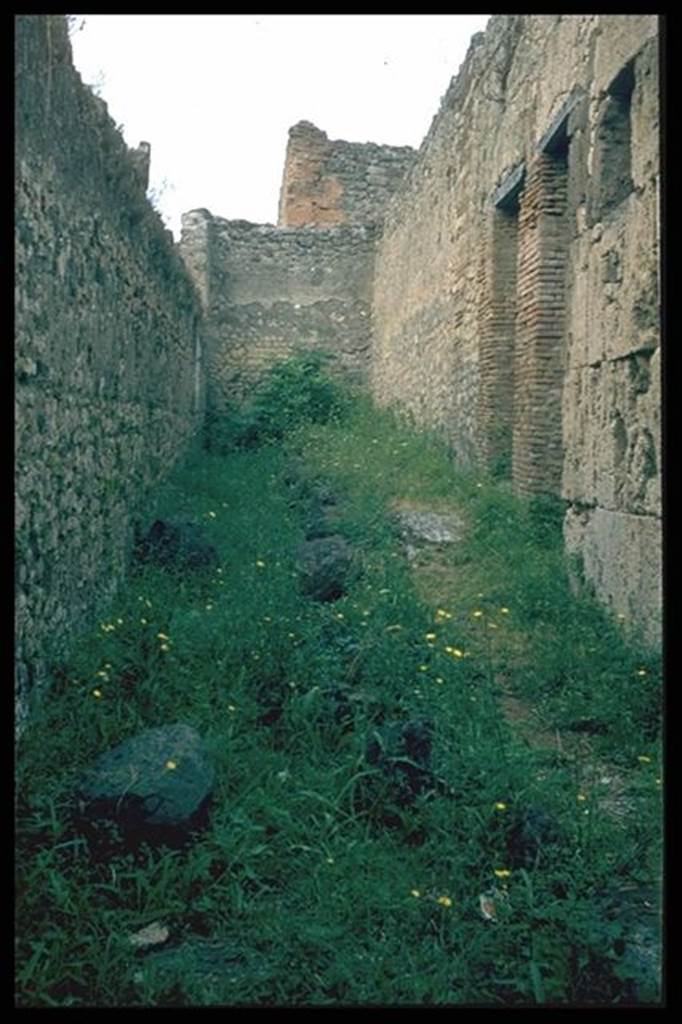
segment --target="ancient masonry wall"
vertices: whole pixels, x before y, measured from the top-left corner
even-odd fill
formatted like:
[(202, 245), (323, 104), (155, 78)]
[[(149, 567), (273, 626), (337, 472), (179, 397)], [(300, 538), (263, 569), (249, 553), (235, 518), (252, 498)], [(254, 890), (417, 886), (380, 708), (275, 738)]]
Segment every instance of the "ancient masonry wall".
[(413, 148), (330, 141), (325, 133), (306, 121), (290, 129), (281, 193), (278, 227), (225, 220), (201, 209), (184, 215), (180, 249), (204, 302), (208, 373), (208, 404), (215, 411), (244, 399), (272, 365), (299, 349), (321, 349), (335, 357), (331, 368), (354, 382), (367, 384), (371, 342), (371, 296), (377, 227), (388, 199), (416, 157)]
[(367, 384), (371, 338), (371, 290), (375, 237), (373, 226), (282, 229), (214, 217), (204, 209), (183, 216), (181, 251), (203, 297), (206, 310), (205, 332), (208, 367), (208, 401), (210, 409), (220, 411), (244, 398), (275, 363), (300, 350), (321, 349), (334, 357), (330, 369), (352, 382)]
[(382, 219), (387, 200), (395, 191), (409, 167), (413, 164), (416, 154), (412, 147), (397, 147), (367, 143), (352, 143), (341, 140), (329, 140), (326, 133), (309, 122), (303, 121), (290, 128), (280, 198), (278, 223), (280, 227), (327, 226), (346, 224), (363, 225), (377, 223)]
[(565, 538), (568, 551), (581, 560), (585, 576), (611, 611), (656, 643), (660, 641), (661, 597), (659, 283), (658, 23), (654, 15), (494, 16), (483, 34), (475, 36), (459, 75), (454, 79), (412, 166), (387, 206), (375, 264), (372, 388), (379, 402), (397, 404), (419, 424), (439, 430), (451, 443), (459, 463), (510, 473), (517, 493), (549, 493), (566, 500)]
[(16, 19), (16, 700), (19, 731), (30, 703), (48, 677), (50, 665), (110, 600), (125, 571), (132, 517), (150, 488), (166, 475), (199, 425), (204, 403), (198, 297), (161, 221), (146, 199), (149, 147), (129, 152), (102, 103), (83, 85), (73, 66), (64, 18), (31, 15)]

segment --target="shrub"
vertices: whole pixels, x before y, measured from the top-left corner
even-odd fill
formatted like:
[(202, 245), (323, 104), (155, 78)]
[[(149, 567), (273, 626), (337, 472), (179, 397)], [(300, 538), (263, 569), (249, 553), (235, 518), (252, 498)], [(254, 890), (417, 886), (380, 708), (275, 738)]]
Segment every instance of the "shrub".
[(347, 406), (348, 400), (341, 385), (330, 376), (327, 365), (333, 357), (321, 351), (301, 351), (273, 367), (256, 390), (252, 400), (248, 404), (226, 416), (213, 416), (207, 423), (207, 449), (225, 453), (234, 447), (247, 448), (269, 441), (280, 440), (298, 426), (309, 424), (324, 424), (341, 419)]

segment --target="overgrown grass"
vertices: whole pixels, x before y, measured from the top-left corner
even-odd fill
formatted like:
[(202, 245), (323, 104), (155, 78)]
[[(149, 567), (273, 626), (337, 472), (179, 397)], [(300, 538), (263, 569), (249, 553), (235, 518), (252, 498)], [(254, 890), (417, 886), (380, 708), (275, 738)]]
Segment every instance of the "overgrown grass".
[[(17, 992), (21, 1006), (264, 1005), (622, 1003), (656, 997), (623, 951), (627, 922), (603, 916), (608, 893), (660, 882), (659, 666), (654, 654), (628, 645), (595, 604), (571, 597), (553, 508), (521, 504), (500, 484), (455, 473), (444, 449), (358, 399), (342, 419), (291, 427), (282, 439), (216, 454), (196, 451), (159, 496), (154, 515), (199, 521), (221, 555), (218, 571), (184, 577), (148, 567), (135, 573), (105, 620), (83, 637), (23, 740), (18, 763)], [(210, 828), (187, 850), (114, 851), (98, 859), (69, 823), (70, 800), (76, 778), (96, 754), (140, 729), (178, 721), (193, 725), (205, 736), (218, 770)], [(312, 485), (322, 478), (338, 496), (335, 527), (355, 545), (355, 572), (346, 595), (330, 604), (312, 602), (298, 588), (294, 553), (310, 525)], [(385, 778), (364, 759), (366, 740), (381, 723), (418, 718), (434, 722), (433, 768), (445, 791), (399, 807)], [(596, 721), (592, 754), (624, 774), (630, 812), (618, 818), (606, 812), (606, 793), (584, 758), (528, 746), (499, 712), (500, 678), (560, 728)], [(432, 563), (410, 568), (388, 510), (395, 501), (459, 513), (468, 523), (467, 537)], [(512, 863), (512, 827), (530, 807), (550, 816), (558, 831), (533, 863)], [(155, 920), (167, 924), (181, 959), (163, 972), (130, 945), (129, 935)], [(238, 950), (229, 969), (201, 976), (182, 952), (189, 935), (220, 940)], [(488, 892), (498, 920), (483, 917), (479, 897)]]

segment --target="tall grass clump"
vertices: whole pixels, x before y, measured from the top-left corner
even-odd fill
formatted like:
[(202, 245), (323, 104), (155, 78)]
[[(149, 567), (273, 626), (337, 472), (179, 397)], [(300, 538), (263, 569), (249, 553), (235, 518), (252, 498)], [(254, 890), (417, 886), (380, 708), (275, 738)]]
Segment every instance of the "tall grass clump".
[[(660, 883), (660, 723), (657, 655), (631, 647), (595, 604), (572, 596), (563, 562), (559, 509), (550, 502), (523, 503), (489, 479), (456, 471), (445, 446), (326, 382), (322, 366), (279, 368), (258, 397), (259, 441), (247, 444), (229, 428), (209, 452), (198, 447), (158, 494), (147, 515), (198, 523), (219, 556), (216, 568), (192, 574), (140, 564), (113, 605), (55, 669), (54, 689), (27, 729), (17, 763), (17, 1001), (20, 1006), (385, 1005), (629, 1005), (658, 1001), (655, 941), (628, 902), (634, 892), (654, 906)], [(129, 847), (114, 838), (104, 853), (76, 828), (72, 814), (75, 780), (96, 755), (142, 728), (185, 721), (203, 734), (217, 769), (209, 826), (187, 848)], [(310, 530), (320, 486), (325, 486), (329, 528), (352, 544), (354, 564), (338, 601), (313, 602), (298, 585), (297, 552)], [(408, 562), (393, 512), (405, 507), (457, 514), (466, 526), (460, 542)], [(532, 744), (502, 712), (501, 698), (511, 693), (541, 709), (546, 726), (581, 739), (574, 751)], [(390, 739), (408, 726), (430, 736), (427, 764), (391, 759)], [(135, 951), (129, 936), (156, 922), (170, 933), (161, 950)], [(279, 438), (263, 425), (280, 402), (287, 423)], [(307, 398), (290, 396), (288, 386), (310, 390)]]

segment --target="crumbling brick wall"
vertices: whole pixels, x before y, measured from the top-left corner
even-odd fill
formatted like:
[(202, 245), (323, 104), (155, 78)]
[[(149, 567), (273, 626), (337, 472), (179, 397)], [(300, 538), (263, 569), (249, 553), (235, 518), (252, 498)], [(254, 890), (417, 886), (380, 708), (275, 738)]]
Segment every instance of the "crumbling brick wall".
[(420, 424), (440, 431), (450, 441), (459, 464), (510, 472), (515, 489), (522, 494), (550, 493), (568, 502), (565, 526), (567, 549), (582, 561), (586, 578), (606, 605), (655, 644), (661, 635), (659, 368), (657, 18), (651, 15), (534, 15), (492, 17), (485, 33), (474, 37), (464, 64), (448, 90), (417, 157), (387, 207), (375, 265), (372, 385), (377, 400), (398, 405)]
[(329, 140), (326, 133), (309, 122), (301, 121), (290, 129), (281, 189), (278, 223), (280, 227), (363, 225), (378, 223), (381, 219), (387, 202), (414, 161), (415, 151), (409, 146), (398, 147), (366, 143), (353, 143), (342, 140)]
[(73, 67), (65, 20), (58, 16), (27, 16), (16, 18), (16, 675), (17, 722), (20, 728), (32, 699), (49, 679), (50, 665), (108, 603), (125, 571), (132, 516), (149, 490), (167, 474), (199, 425), (204, 403), (200, 339), (200, 302), (160, 218), (145, 198), (148, 148), (129, 154), (103, 103), (90, 93)]

